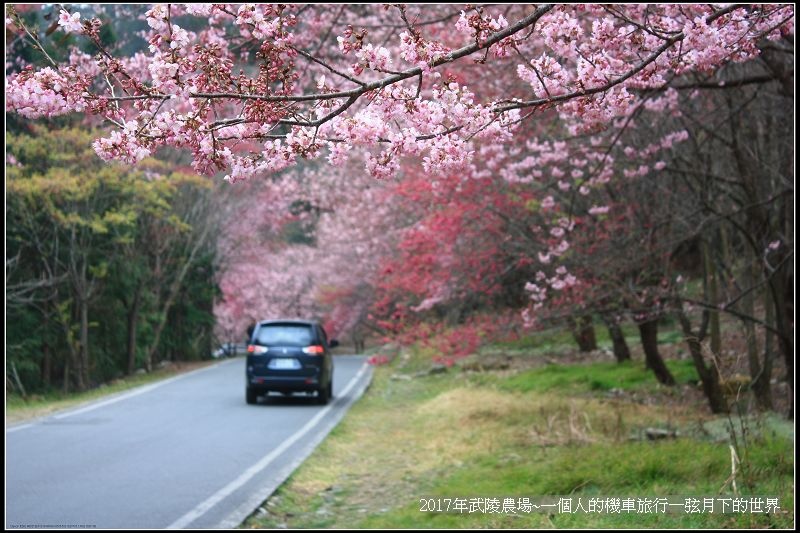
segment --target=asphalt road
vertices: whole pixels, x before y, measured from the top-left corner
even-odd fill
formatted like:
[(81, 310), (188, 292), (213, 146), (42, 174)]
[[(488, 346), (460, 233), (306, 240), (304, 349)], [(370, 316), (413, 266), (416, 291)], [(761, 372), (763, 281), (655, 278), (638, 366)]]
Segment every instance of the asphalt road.
[(367, 387), (372, 373), (361, 356), (339, 356), (335, 357), (334, 400), (327, 406), (317, 405), (312, 397), (271, 397), (255, 406), (244, 403), (244, 358), (238, 358), (26, 424), (6, 428), (6, 529), (18, 527), (157, 528), (233, 528), (239, 524), (290, 475), (324, 438)]

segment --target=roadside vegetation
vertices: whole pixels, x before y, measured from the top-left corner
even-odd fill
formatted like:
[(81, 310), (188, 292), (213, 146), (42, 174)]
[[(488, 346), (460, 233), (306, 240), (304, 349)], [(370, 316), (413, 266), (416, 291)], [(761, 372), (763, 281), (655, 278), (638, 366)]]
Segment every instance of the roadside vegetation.
[(7, 209), (6, 314), (6, 392), (9, 406), (40, 397), (66, 397), (72, 392), (82, 393), (123, 378), (130, 380), (137, 371), (155, 372), (162, 364), (208, 359), (214, 346), (212, 306), (218, 289), (213, 280), (220, 261), (216, 254), (213, 188), (210, 182), (178, 168), (174, 162), (150, 159), (144, 170), (108, 165), (96, 157), (91, 146), (93, 131), (63, 123), (46, 126), (12, 123), (6, 139), (10, 163), (6, 166)]
[[(710, 415), (689, 356), (668, 358), (667, 365), (678, 381), (675, 387), (660, 386), (651, 371), (645, 370), (638, 347), (633, 345), (634, 361), (618, 364), (603, 349), (583, 355), (570, 348), (568, 339), (554, 332), (543, 332), (514, 343), (492, 345), (446, 369), (430, 366), (431, 354), (419, 346), (402, 351), (387, 364), (377, 367), (371, 388), (309, 460), (241, 527), (252, 528), (483, 528), (487, 527), (708, 528), (793, 527), (793, 426), (777, 415)], [(733, 497), (738, 495), (779, 497), (780, 512), (765, 514), (567, 514), (563, 513), (471, 514), (420, 512), (420, 498), (486, 498), (560, 496), (583, 497), (584, 508), (589, 497)], [(676, 347), (668, 330), (660, 339), (665, 350)], [(740, 458), (732, 475), (731, 450)]]

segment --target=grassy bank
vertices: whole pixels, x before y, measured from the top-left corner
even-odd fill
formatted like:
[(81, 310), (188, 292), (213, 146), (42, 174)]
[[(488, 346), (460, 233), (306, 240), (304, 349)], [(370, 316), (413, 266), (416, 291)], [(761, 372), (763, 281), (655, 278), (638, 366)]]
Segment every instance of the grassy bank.
[[(673, 360), (668, 363), (680, 385), (674, 388), (660, 387), (638, 361), (619, 367), (611, 361), (572, 362), (562, 366), (543, 363), (540, 355), (520, 350), (500, 359), (504, 363), (488, 369), (466, 364), (443, 373), (425, 373), (430, 354), (415, 352), (404, 353), (389, 365), (377, 368), (370, 390), (311, 457), (242, 527), (291, 528), (473, 528), (496, 527), (708, 528), (793, 527), (793, 426), (773, 416), (741, 419), (710, 416), (695, 384), (696, 376), (687, 360)], [(738, 494), (779, 497), (780, 512), (765, 514), (568, 514), (564, 513), (466, 514), (420, 512), (420, 498), (513, 498), (553, 495), (654, 498), (663, 496), (724, 497), (734, 495), (731, 479), (731, 427), (740, 459), (735, 478)], [(649, 441), (647, 434), (660, 430), (676, 437)]]
[(65, 394), (60, 391), (54, 391), (44, 394), (34, 394), (24, 398), (15, 394), (9, 394), (6, 398), (6, 424), (22, 422), (67, 409), (141, 386), (157, 382), (171, 377), (216, 363), (216, 360), (176, 364), (144, 374), (138, 374), (115, 380), (110, 383), (87, 391)]

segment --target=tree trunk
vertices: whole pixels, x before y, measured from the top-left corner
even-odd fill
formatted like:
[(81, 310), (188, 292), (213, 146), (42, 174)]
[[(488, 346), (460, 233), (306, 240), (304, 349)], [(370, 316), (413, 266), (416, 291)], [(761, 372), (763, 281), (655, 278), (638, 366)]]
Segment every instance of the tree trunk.
[[(161, 335), (166, 324), (170, 310), (178, 294), (184, 279), (193, 264), (196, 257), (201, 248), (204, 244), (210, 230), (210, 225), (203, 228), (201, 235), (195, 241), (188, 256), (170, 285), (169, 292), (161, 310), (158, 322), (156, 326), (152, 343), (146, 350), (145, 366), (148, 372), (152, 372), (153, 362), (153, 357), (158, 347)], [(157, 303), (158, 298), (154, 299)]]
[[(73, 369), (76, 379), (76, 386), (79, 392), (88, 389), (88, 308), (90, 291), (87, 276), (87, 255), (83, 253), (78, 257), (70, 251), (70, 274), (72, 289), (72, 311), (69, 313), (72, 325), (77, 321), (78, 325), (78, 338), (76, 342), (70, 323), (65, 322), (63, 325), (66, 331), (72, 357)], [(76, 243), (75, 229), (72, 229), (72, 244)]]
[(656, 318), (638, 325), (642, 344), (645, 355), (645, 359), (647, 368), (652, 370), (659, 382), (665, 385), (671, 386), (675, 386), (675, 380), (659, 353), (657, 345), (658, 322)]
[(364, 342), (362, 337), (356, 333), (352, 333), (352, 339), (354, 346), (355, 353), (358, 354), (362, 353), (364, 348)]
[(708, 401), (712, 412), (716, 414), (725, 413), (729, 413), (729, 407), (723, 391), (720, 385), (720, 378), (718, 370), (714, 363), (710, 368), (706, 365), (702, 353), (702, 335), (697, 335), (692, 332), (691, 325), (687, 316), (680, 310), (679, 318), (694, 364), (702, 383), (704, 393)]
[(630, 351), (622, 331), (618, 323), (613, 318), (609, 317), (603, 316), (603, 320), (607, 327), (613, 344), (613, 352), (618, 363), (631, 360)]
[(43, 320), (42, 349), (41, 377), (43, 385), (46, 389), (50, 388), (52, 380), (52, 353), (49, 338), (49, 327), (50, 329), (49, 314), (50, 310), (48, 301), (44, 305)]
[(581, 352), (590, 352), (596, 350), (597, 346), (595, 334), (591, 316), (589, 315), (585, 315), (570, 320), (570, 324), (573, 336), (577, 343)]
[(153, 359), (160, 342), (160, 338), (168, 319), (169, 312), (174, 302), (177, 291), (170, 293), (164, 305), (160, 314), (159, 320), (156, 326), (152, 343), (146, 353), (146, 357), (145, 364), (147, 372), (152, 372), (154, 363)]
[(70, 363), (69, 365), (70, 357), (65, 357), (63, 376), (62, 390), (65, 395), (69, 393), (70, 388), (69, 384), (70, 380)]
[(40, 369), (42, 382), (45, 388), (48, 390), (51, 384), (52, 362), (52, 353), (48, 342), (45, 338), (42, 343), (42, 361)]
[[(786, 366), (789, 391), (790, 418), (793, 418), (794, 386), (793, 317), (792, 265), (786, 243), (781, 243), (780, 247), (769, 255), (769, 261), (762, 261), (763, 248), (754, 244), (754, 260), (759, 261), (763, 269), (763, 274), (767, 280), (767, 289), (771, 291), (772, 305), (775, 313), (774, 320), (778, 341)], [(739, 172), (744, 194), (752, 202), (745, 210), (747, 231), (754, 241), (764, 244), (784, 235), (792, 235), (793, 216), (780, 216), (784, 223), (778, 222), (777, 227), (765, 203), (760, 201), (758, 184), (762, 165), (752, 157), (752, 152), (744, 147), (741, 138), (741, 121), (738, 113), (731, 113), (729, 121), (731, 132), (732, 153)], [(786, 158), (788, 180), (793, 180), (791, 158)], [(730, 109), (734, 108), (731, 95), (727, 94)], [(787, 202), (787, 212), (790, 207)]]
[[(704, 264), (705, 278), (707, 285), (707, 299), (712, 305), (716, 306), (719, 302), (719, 285), (717, 269), (711, 256), (711, 251), (707, 242), (703, 242), (702, 248)], [(710, 310), (710, 348), (716, 357), (721, 353), (721, 340), (720, 313), (716, 309)]]
[[(743, 325), (747, 341), (747, 347), (748, 361), (751, 380), (751, 388), (754, 394), (758, 408), (762, 410), (773, 410), (771, 395), (772, 355), (771, 342), (765, 338), (765, 347), (763, 363), (759, 360), (755, 323), (750, 320), (744, 320)], [(742, 299), (743, 314), (753, 317), (755, 316), (754, 296), (751, 290)], [(756, 278), (753, 274), (754, 265), (747, 265), (744, 270), (744, 284), (747, 290), (755, 286)], [(767, 314), (765, 321), (768, 325), (773, 323), (771, 304), (768, 291), (766, 304)], [(770, 331), (765, 331), (766, 337), (771, 337)]]
[(82, 391), (87, 389), (89, 384), (89, 338), (88, 331), (89, 327), (88, 314), (88, 301), (84, 299), (79, 300), (80, 324), (80, 339), (79, 362), (78, 372), (79, 376), (78, 388)]
[(75, 307), (72, 302), (67, 301), (64, 306), (60, 308), (58, 317), (66, 339), (67, 343), (68, 352), (65, 358), (64, 377), (64, 392), (66, 393), (71, 389), (70, 377), (74, 372), (76, 388), (80, 391), (84, 390), (80, 368), (80, 349), (79, 342), (76, 341), (72, 325), (75, 321)]
[(18, 389), (18, 391), (23, 399), (23, 400), (27, 400), (27, 393), (17, 371), (15, 363), (11, 362), (10, 364), (12, 372), (14, 386)]
[(141, 286), (139, 283), (135, 290), (131, 306), (128, 310), (127, 317), (127, 375), (132, 375), (136, 369), (136, 345), (138, 317), (141, 299)]
[(772, 308), (774, 312), (774, 319), (775, 327), (778, 332), (778, 342), (783, 355), (786, 368), (786, 379), (789, 386), (790, 400), (789, 405), (791, 410), (789, 414), (790, 418), (793, 418), (794, 382), (794, 358), (792, 338), (792, 329), (788, 322), (788, 318), (787, 306), (784, 297), (784, 281), (782, 278), (782, 273), (780, 270), (774, 273), (768, 285), (771, 292)]

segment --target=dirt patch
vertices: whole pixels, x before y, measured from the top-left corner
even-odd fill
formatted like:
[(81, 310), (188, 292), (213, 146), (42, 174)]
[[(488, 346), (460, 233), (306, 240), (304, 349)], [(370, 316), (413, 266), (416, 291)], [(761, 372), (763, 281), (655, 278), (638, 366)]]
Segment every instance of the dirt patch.
[(538, 368), (548, 365), (566, 365), (616, 361), (611, 350), (600, 349), (589, 352), (581, 352), (576, 349), (561, 349), (547, 355), (532, 355), (526, 352), (518, 350), (488, 350), (481, 353), (468, 356), (457, 363), (458, 368), (465, 372), (503, 372), (514, 373)]

